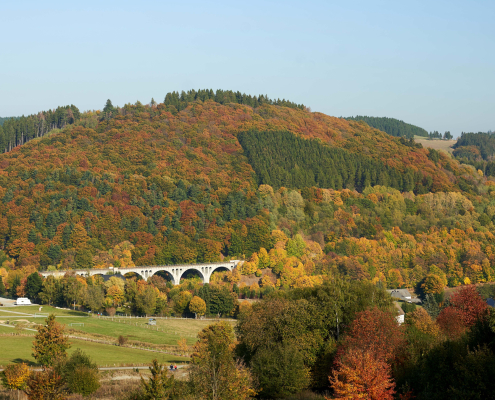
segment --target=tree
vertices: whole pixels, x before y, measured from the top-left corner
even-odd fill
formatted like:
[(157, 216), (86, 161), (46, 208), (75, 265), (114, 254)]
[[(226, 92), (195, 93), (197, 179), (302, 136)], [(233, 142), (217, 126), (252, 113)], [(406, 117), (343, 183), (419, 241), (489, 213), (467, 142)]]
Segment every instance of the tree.
[(188, 306), (193, 296), (192, 295), (189, 291), (183, 291), (179, 293), (179, 295), (175, 301), (174, 309), (177, 314), (181, 315), (184, 313)]
[(193, 313), (199, 316), (201, 316), (205, 314), (206, 310), (206, 305), (205, 301), (201, 298), (197, 296), (194, 296), (191, 300), (189, 304), (189, 310)]
[(258, 380), (259, 386), (263, 389), (259, 395), (266, 398), (284, 398), (300, 392), (309, 386), (310, 382), (310, 378), (309, 369), (305, 366), (303, 357), (296, 347), (289, 343), (276, 343), (274, 344), (268, 344), (256, 353), (251, 362), (252, 370)]
[(348, 333), (343, 342), (343, 348), (344, 352), (354, 349), (369, 353), (378, 360), (383, 360), (387, 362), (393, 362), (404, 348), (406, 344), (404, 328), (398, 325), (394, 315), (390, 312), (383, 311), (375, 307), (374, 308), (357, 313), (355, 318), (350, 325)]
[(2, 373), (2, 382), (5, 387), (11, 390), (17, 390), (19, 395), (19, 391), (24, 389), (27, 384), (27, 380), (30, 375), (30, 371), (28, 365), (24, 363), (20, 363), (18, 364), (11, 364), (6, 367)]
[(63, 400), (67, 399), (64, 387), (65, 385), (64, 379), (52, 368), (46, 368), (41, 371), (33, 373), (27, 382), (27, 387), (26, 392), (28, 396), (29, 400)]
[(40, 298), (44, 303), (48, 303), (50, 305), (55, 298), (57, 294), (57, 287), (55, 279), (52, 275), (49, 275), (43, 282), (43, 288), (41, 293), (40, 294)]
[(44, 366), (52, 366), (59, 360), (66, 358), (66, 351), (70, 346), (67, 336), (64, 335), (64, 327), (55, 321), (55, 315), (51, 314), (45, 321), (46, 325), (37, 327), (38, 332), (35, 336), (35, 340), (33, 343), (33, 356), (37, 361), (40, 364)]
[(6, 292), (6, 290), (5, 286), (3, 282), (3, 278), (0, 274), (0, 296), (4, 296)]
[(253, 388), (252, 381), (249, 373), (242, 363), (238, 362), (234, 359), (234, 339), (233, 328), (225, 322), (220, 322), (208, 326), (201, 331), (198, 335), (199, 340), (194, 347), (194, 352), (190, 369), (190, 381), (196, 392), (202, 398), (210, 400), (242, 400), (252, 398), (256, 393)]
[(43, 287), (43, 282), (41, 277), (39, 273), (38, 272), (34, 272), (27, 277), (26, 288), (26, 294), (30, 299), (34, 299), (35, 302), (38, 298), (38, 296), (41, 291)]
[(463, 321), (464, 317), (463, 313), (459, 309), (452, 307), (445, 307), (439, 314), (436, 320), (442, 331), (450, 340), (456, 340), (460, 338), (466, 331), (467, 327)]
[(141, 383), (144, 393), (143, 400), (165, 400), (170, 398), (170, 393), (174, 383), (174, 376), (168, 377), (167, 374), (167, 368), (154, 359), (149, 367), (151, 374), (147, 381), (141, 375)]
[(15, 275), (10, 287), (9, 294), (12, 298), (17, 298), (17, 289), (21, 284), (21, 280), (20, 276), (16, 275)]
[(470, 327), (474, 325), (478, 319), (486, 317), (488, 310), (488, 306), (479, 294), (474, 285), (462, 287), (459, 291), (453, 294), (449, 299), (449, 306), (459, 311), (462, 317), (462, 321), (465, 326)]
[(104, 295), (102, 287), (98, 285), (92, 285), (87, 288), (86, 293), (85, 299), (86, 305), (92, 310), (90, 311), (96, 312), (100, 310), (103, 306), (104, 299)]
[(378, 359), (369, 351), (357, 349), (350, 349), (343, 358), (336, 362), (336, 367), (329, 378), (334, 392), (335, 398), (346, 399), (392, 400), (394, 397), (395, 389), (395, 384), (391, 376), (390, 366), (382, 359)]
[(147, 286), (136, 295), (135, 301), (136, 307), (139, 311), (147, 316), (152, 314), (155, 312), (157, 299), (157, 295), (154, 288), (151, 286)]
[(434, 294), (429, 293), (425, 295), (425, 299), (423, 302), (423, 307), (430, 316), (431, 318), (435, 318), (439, 315), (440, 311), (440, 308), (435, 298)]
[(57, 365), (55, 369), (58, 374), (62, 376), (67, 385), (67, 386), (71, 393), (77, 393), (86, 397), (95, 392), (100, 387), (99, 378), (99, 373), (97, 365), (91, 361), (89, 356), (79, 349), (77, 349), (67, 360), (63, 360)]
[(421, 286), (424, 292), (424, 293), (431, 294), (438, 294), (443, 292), (444, 288), (444, 283), (442, 279), (442, 278), (435, 274), (428, 274), (426, 278), (424, 283)]

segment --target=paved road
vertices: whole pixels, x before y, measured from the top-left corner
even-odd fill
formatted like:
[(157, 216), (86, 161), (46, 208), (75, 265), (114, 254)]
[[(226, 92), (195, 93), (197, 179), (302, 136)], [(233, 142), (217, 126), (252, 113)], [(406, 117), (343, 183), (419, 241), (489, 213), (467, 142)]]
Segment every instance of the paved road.
[(7, 307), (10, 307), (15, 305), (15, 300), (5, 298), (1, 297), (0, 298), (0, 303)]

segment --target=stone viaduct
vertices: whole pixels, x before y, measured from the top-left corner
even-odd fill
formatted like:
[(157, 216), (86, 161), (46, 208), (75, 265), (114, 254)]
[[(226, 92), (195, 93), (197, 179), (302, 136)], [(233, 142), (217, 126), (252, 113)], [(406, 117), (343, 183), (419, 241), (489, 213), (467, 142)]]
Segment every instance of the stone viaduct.
[[(200, 264), (167, 265), (149, 266), (140, 266), (124, 268), (118, 268), (75, 270), (70, 270), (78, 275), (83, 276), (104, 275), (111, 274), (113, 275), (118, 274), (125, 275), (132, 272), (137, 274), (146, 280), (158, 272), (163, 271), (174, 285), (179, 284), (182, 276), (189, 271), (197, 271), (205, 283), (209, 283), (212, 272), (224, 270), (231, 271), (238, 265), (239, 260), (231, 260), (231, 261)], [(52, 275), (56, 277), (63, 277), (67, 271), (57, 270), (55, 271), (44, 271), (39, 273), (45, 277)]]

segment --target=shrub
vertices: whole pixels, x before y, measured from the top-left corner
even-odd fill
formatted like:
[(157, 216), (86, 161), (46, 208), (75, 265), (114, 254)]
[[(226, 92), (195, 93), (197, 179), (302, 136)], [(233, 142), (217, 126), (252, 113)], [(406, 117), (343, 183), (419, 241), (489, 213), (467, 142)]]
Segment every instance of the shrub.
[(72, 393), (77, 393), (82, 395), (86, 397), (93, 393), (100, 387), (99, 376), (98, 371), (86, 366), (79, 366), (74, 369), (74, 372), (67, 377), (67, 383), (69, 388)]
[(118, 342), (119, 346), (123, 346), (127, 343), (128, 339), (129, 338), (122, 336), (124, 335), (119, 335), (118, 340)]
[(116, 311), (117, 310), (113, 307), (107, 307), (105, 310), (108, 315), (112, 317), (115, 315)]

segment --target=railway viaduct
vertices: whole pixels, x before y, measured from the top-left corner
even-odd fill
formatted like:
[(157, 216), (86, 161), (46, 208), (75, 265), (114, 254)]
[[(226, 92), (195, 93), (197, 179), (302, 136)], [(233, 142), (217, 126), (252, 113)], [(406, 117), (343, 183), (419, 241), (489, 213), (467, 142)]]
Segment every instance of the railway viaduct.
[[(146, 280), (158, 272), (165, 272), (174, 285), (179, 284), (182, 276), (189, 271), (197, 271), (203, 280), (203, 283), (209, 283), (212, 273), (216, 271), (232, 271), (238, 264), (240, 260), (231, 260), (231, 261), (200, 264), (167, 265), (149, 266), (140, 266), (124, 268), (89, 269), (70, 270), (79, 276), (86, 276), (114, 274), (118, 274), (125, 275), (132, 272), (139, 275)], [(60, 277), (64, 276), (67, 271), (63, 270), (57, 270), (55, 271), (44, 271), (39, 273), (45, 277), (50, 276)]]

